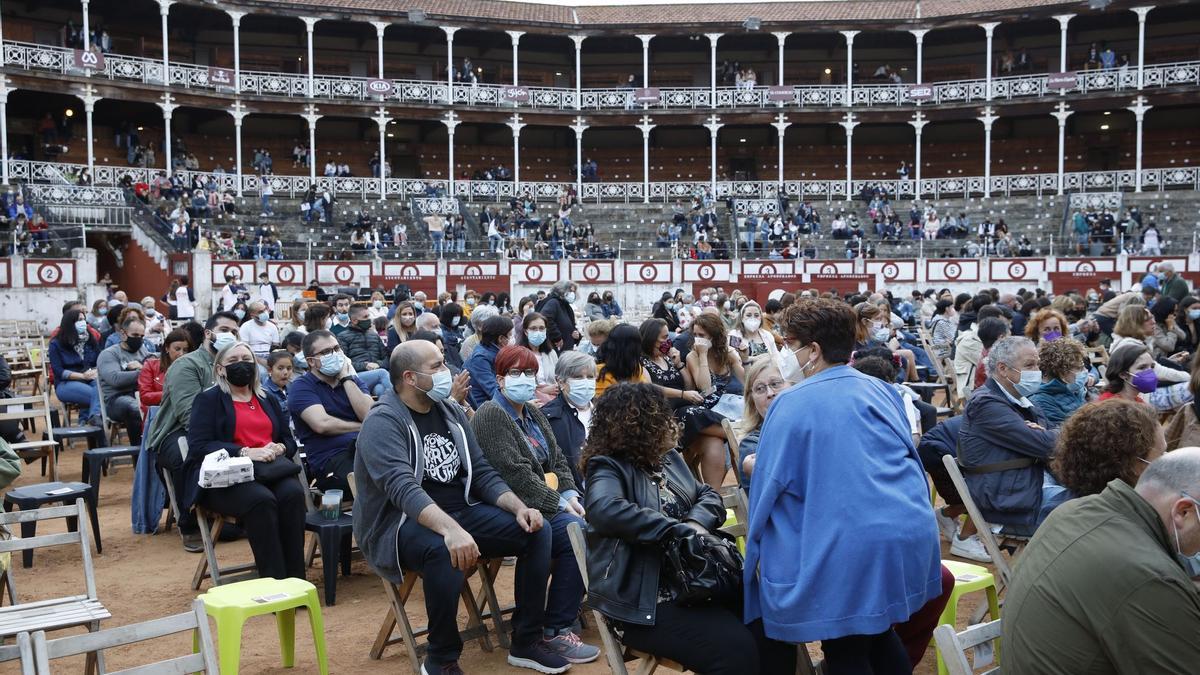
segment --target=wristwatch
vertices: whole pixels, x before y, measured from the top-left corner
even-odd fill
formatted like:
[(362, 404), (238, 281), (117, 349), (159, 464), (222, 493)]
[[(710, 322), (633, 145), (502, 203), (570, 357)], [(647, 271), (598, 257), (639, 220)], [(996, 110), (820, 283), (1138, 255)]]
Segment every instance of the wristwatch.
[(346, 381), (350, 381), (356, 378), (352, 375), (348, 375), (343, 377), (338, 380), (338, 387), (343, 386)]

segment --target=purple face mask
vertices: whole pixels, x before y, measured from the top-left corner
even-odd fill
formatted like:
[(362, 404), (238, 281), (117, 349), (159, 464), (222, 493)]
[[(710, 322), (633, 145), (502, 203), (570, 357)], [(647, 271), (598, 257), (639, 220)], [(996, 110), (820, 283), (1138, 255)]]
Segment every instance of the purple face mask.
[(1139, 392), (1145, 394), (1154, 392), (1158, 386), (1158, 378), (1156, 373), (1150, 369), (1140, 371), (1133, 375), (1130, 380), (1131, 385)]
[(1048, 341), (1054, 341), (1059, 339), (1063, 337), (1062, 331), (1055, 330), (1050, 332), (1043, 334), (1042, 339)]

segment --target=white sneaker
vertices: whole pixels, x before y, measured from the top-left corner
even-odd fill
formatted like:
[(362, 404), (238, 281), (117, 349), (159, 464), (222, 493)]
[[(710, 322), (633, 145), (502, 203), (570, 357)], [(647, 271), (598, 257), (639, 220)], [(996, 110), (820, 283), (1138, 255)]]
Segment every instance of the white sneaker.
[(934, 511), (935, 517), (943, 539), (952, 543), (956, 537), (958, 530), (958, 520), (945, 515), (943, 507)]
[(977, 533), (964, 539), (960, 539), (957, 535), (953, 537), (950, 549), (951, 555), (989, 564), (992, 560), (982, 543)]

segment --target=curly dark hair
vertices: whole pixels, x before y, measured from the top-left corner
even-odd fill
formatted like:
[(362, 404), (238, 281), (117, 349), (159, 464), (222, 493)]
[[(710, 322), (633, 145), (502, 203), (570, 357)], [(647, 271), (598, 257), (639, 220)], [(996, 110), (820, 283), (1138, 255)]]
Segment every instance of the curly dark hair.
[(1151, 407), (1141, 403), (1117, 399), (1110, 399), (1086, 404), (1070, 416), (1061, 428), (1050, 470), (1061, 484), (1080, 497), (1101, 492), (1112, 479), (1119, 478), (1131, 486), (1135, 484), (1143, 463), (1137, 458), (1144, 458), (1156, 444), (1161, 431)]
[(603, 420), (602, 424), (594, 424), (587, 438), (580, 462), (582, 471), (587, 474), (589, 460), (594, 456), (608, 456), (627, 461), (643, 471), (652, 472), (661, 469), (663, 456), (677, 445), (680, 433), (672, 408), (658, 386), (642, 383), (621, 383), (609, 387), (594, 402), (593, 419)]

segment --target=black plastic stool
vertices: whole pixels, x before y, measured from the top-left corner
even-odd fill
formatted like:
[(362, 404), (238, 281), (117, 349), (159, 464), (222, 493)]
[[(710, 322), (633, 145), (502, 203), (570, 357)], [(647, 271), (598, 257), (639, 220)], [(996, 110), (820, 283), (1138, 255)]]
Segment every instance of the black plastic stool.
[[(91, 522), (97, 554), (102, 552), (99, 521), (97, 516), (95, 491), (89, 484), (77, 482), (49, 482), (15, 488), (4, 494), (3, 505), (5, 512), (10, 512), (15, 508), (22, 510), (36, 509), (48, 504), (60, 503), (64, 505), (73, 504), (77, 498), (83, 498), (87, 505)], [(30, 538), (36, 535), (37, 521), (21, 522), (21, 538)], [(33, 550), (25, 550), (23, 554), (23, 567), (28, 568), (32, 566), (33, 558)], [(77, 526), (77, 519), (68, 519), (68, 528), (73, 532)]]
[(97, 500), (99, 499), (101, 476), (107, 473), (107, 465), (110, 460), (121, 457), (130, 457), (136, 463), (140, 450), (140, 446), (114, 446), (110, 447), (90, 448), (83, 453), (83, 476), (93, 489)]
[(337, 520), (325, 519), (319, 511), (306, 513), (305, 530), (317, 533), (323, 571), (325, 598), (325, 605), (330, 606), (335, 605), (337, 574), (340, 566), (343, 576), (350, 576), (353, 526), (353, 516), (348, 513), (342, 513)]

